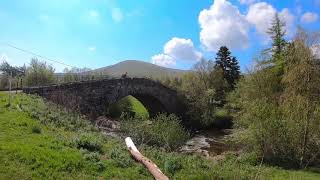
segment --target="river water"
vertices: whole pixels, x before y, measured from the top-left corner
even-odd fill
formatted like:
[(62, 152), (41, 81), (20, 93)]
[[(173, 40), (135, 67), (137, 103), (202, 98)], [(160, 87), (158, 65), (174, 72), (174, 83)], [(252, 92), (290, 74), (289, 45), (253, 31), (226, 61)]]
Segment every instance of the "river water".
[(233, 134), (233, 130), (231, 129), (217, 130), (219, 129), (211, 129), (209, 130), (205, 130), (197, 132), (196, 133), (193, 137), (186, 142), (184, 146), (181, 147), (179, 151), (183, 153), (194, 154), (196, 154), (207, 157), (212, 157), (220, 155), (228, 151), (235, 151), (235, 148), (229, 143), (231, 138)]

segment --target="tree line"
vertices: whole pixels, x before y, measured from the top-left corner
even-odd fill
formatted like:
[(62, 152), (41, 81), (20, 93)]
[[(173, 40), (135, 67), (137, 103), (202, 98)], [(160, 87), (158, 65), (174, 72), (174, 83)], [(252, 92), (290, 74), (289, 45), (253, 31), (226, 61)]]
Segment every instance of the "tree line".
[(0, 65), (0, 89), (9, 89), (10, 84), (13, 89), (25, 87), (38, 86), (43, 86), (53, 84), (67, 83), (70, 82), (83, 81), (101, 79), (108, 78), (108, 76), (103, 74), (94, 72), (95, 73), (89, 72), (92, 70), (88, 68), (65, 68), (62, 73), (55, 73), (55, 69), (49, 64), (36, 58), (32, 58), (28, 66), (25, 65), (21, 66), (13, 66), (4, 60)]

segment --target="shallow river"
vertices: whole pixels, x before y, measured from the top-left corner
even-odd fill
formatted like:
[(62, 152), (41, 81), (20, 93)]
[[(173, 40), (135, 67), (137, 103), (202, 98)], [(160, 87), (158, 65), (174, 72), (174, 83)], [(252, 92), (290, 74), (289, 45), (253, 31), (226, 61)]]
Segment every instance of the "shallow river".
[(185, 145), (180, 148), (180, 151), (184, 153), (197, 154), (199, 154), (207, 157), (211, 157), (222, 154), (224, 152), (232, 150), (232, 148), (227, 142), (229, 138), (232, 134), (232, 130), (228, 129), (222, 130), (212, 129), (210, 130), (200, 131), (195, 134), (195, 136), (186, 142)]

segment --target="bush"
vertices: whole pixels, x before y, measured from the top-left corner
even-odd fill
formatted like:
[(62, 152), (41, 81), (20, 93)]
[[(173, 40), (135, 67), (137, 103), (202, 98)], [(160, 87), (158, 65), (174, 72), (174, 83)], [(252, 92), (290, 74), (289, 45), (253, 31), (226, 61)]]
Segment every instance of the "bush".
[(41, 134), (41, 128), (38, 126), (36, 125), (32, 127), (32, 133), (39, 134)]
[(181, 162), (176, 158), (170, 157), (172, 158), (168, 158), (165, 162), (164, 165), (164, 169), (166, 173), (168, 173), (172, 176), (179, 170), (182, 168)]
[(115, 164), (117, 167), (126, 168), (133, 166), (133, 161), (129, 154), (124, 152), (123, 150), (122, 152), (120, 148), (113, 148), (110, 153), (110, 158), (114, 160)]
[(28, 114), (29, 116), (38, 120), (43, 124), (46, 125), (53, 125), (57, 127), (62, 127), (66, 129), (66, 130), (79, 131), (79, 130), (84, 131), (88, 131), (95, 130), (94, 126), (91, 125), (90, 122), (85, 119), (85, 118), (74, 113), (71, 113), (64, 110), (59, 106), (55, 104), (47, 102), (44, 102), (44, 100), (37, 96), (31, 95), (28, 97), (24, 95), (22, 95), (22, 96), (17, 103), (20, 109)]
[(233, 117), (230, 115), (229, 114), (227, 110), (225, 109), (217, 109), (215, 112), (214, 116), (214, 120), (213, 125), (214, 127), (222, 129), (231, 128), (233, 124)]
[(181, 124), (180, 120), (174, 115), (160, 114), (154, 118), (150, 121), (143, 121), (140, 119), (129, 118), (123, 119), (122, 117), (121, 124), (121, 128), (122, 132), (129, 136), (131, 136), (135, 142), (135, 143), (140, 144), (144, 143), (151, 145), (155, 145), (159, 147), (162, 147), (167, 150), (174, 150), (180, 146), (189, 138), (189, 134), (184, 128)]
[(78, 148), (82, 148), (92, 152), (97, 151), (95, 152), (100, 152), (102, 151), (103, 139), (98, 135), (100, 134), (84, 133), (80, 135), (81, 136), (75, 139), (75, 143), (77, 147)]
[(105, 165), (100, 160), (100, 154), (96, 152), (91, 152), (85, 149), (81, 149), (81, 151), (83, 155), (84, 159), (90, 162), (91, 162), (94, 167), (95, 170), (99, 172), (101, 172), (105, 170)]

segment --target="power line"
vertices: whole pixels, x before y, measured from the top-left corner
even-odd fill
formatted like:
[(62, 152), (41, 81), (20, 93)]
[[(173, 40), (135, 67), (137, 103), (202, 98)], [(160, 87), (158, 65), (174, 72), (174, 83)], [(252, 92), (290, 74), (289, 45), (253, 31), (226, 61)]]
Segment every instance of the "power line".
[(53, 59), (49, 58), (46, 57), (30, 51), (28, 50), (23, 49), (8, 43), (4, 43), (8, 46), (17, 50), (30, 54), (34, 56), (40, 57), (40, 58), (48, 60), (48, 61), (52, 61), (52, 62), (60, 64), (66, 66), (74, 68), (78, 68), (77, 67), (70, 65), (67, 64)]

